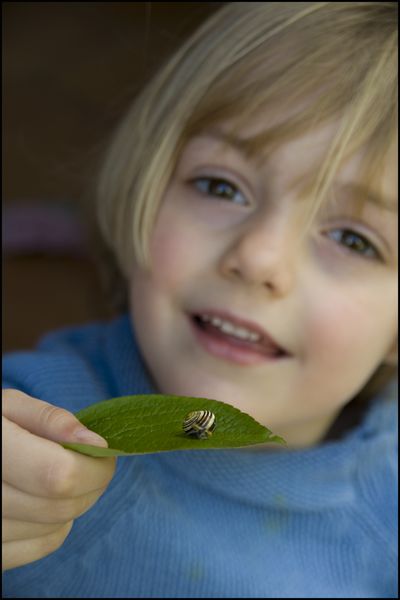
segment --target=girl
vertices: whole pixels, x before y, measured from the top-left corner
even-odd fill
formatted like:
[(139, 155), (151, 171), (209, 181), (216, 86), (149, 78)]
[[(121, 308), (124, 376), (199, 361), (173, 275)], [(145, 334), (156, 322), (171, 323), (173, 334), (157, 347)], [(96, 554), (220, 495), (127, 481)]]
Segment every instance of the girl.
[[(3, 470), (5, 535), (4, 551), (6, 597), (378, 597), (396, 597), (395, 480), (396, 451), (394, 370), (397, 363), (396, 150), (397, 2), (228, 3), (206, 22), (165, 65), (137, 99), (116, 135), (99, 179), (98, 212), (100, 228), (122, 276), (128, 311), (113, 321), (57, 332), (44, 337), (36, 352), (12, 354), (4, 359), (5, 466)], [(71, 413), (106, 398), (153, 391), (214, 398), (237, 406), (286, 439), (288, 448), (267, 447), (207, 452), (172, 452), (119, 459), (114, 478), (114, 461), (85, 457), (63, 449), (54, 442), (75, 440), (76, 420)]]

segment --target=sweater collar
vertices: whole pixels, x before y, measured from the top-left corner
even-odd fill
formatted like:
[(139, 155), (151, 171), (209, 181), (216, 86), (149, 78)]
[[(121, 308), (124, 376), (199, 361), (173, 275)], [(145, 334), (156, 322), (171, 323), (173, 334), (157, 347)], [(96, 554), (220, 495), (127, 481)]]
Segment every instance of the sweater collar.
[(371, 404), (361, 424), (341, 439), (307, 449), (293, 450), (282, 448), (265, 452), (255, 452), (239, 449), (160, 453), (157, 460), (166, 467), (176, 472), (177, 476), (245, 503), (274, 507), (279, 510), (291, 509), (304, 510), (328, 509), (336, 506), (353, 504), (359, 492), (360, 482), (370, 480), (382, 471), (390, 458), (396, 451), (396, 432), (393, 426), (396, 421), (396, 403), (388, 398), (379, 398)]
[[(280, 447), (266, 452), (243, 449), (180, 451), (158, 453), (146, 456), (152, 462), (156, 462), (179, 478), (246, 503), (272, 506), (280, 510), (291, 509), (312, 510), (353, 503), (356, 496), (360, 478), (382, 468), (389, 454), (396, 446), (397, 428), (396, 382), (392, 382), (382, 393), (369, 404), (362, 421), (339, 440), (329, 441), (315, 447), (298, 450), (292, 450)], [(116, 383), (115, 396), (136, 393), (156, 393), (135, 341), (130, 318), (126, 315), (114, 321), (112, 335), (109, 336), (108, 352), (114, 379)]]

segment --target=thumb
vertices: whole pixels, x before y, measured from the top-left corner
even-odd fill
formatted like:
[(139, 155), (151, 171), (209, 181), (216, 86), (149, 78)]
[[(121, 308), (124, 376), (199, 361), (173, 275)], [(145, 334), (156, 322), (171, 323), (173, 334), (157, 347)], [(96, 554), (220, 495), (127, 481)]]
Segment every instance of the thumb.
[(2, 391), (2, 412), (3, 416), (28, 431), (40, 437), (48, 439), (56, 442), (67, 442), (84, 443), (104, 447), (108, 446), (106, 440), (94, 432), (88, 429), (70, 412), (62, 408), (57, 407), (49, 403), (32, 397), (18, 390), (10, 389)]

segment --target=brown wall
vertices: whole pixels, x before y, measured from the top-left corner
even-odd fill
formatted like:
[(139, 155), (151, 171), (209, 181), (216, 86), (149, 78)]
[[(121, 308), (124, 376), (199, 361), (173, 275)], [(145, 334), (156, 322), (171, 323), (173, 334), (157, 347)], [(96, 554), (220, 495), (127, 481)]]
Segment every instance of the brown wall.
[[(3, 7), (3, 211), (22, 202), (34, 205), (63, 203), (79, 209), (83, 194), (94, 179), (94, 165), (111, 132), (137, 91), (160, 64), (198, 24), (223, 3), (188, 2), (4, 2)], [(3, 253), (3, 350), (32, 346), (40, 334), (55, 327), (77, 323), (109, 315), (93, 266), (89, 258), (58, 254), (25, 250), (20, 253)]]

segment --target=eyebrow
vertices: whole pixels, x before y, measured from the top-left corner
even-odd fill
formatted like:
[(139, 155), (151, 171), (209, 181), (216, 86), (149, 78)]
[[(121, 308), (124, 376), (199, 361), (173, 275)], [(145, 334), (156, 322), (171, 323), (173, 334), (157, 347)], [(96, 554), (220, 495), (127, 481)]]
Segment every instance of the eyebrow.
[(348, 189), (354, 194), (358, 195), (372, 204), (385, 209), (392, 212), (396, 213), (398, 208), (396, 202), (382, 195), (377, 192), (372, 190), (361, 183), (352, 182), (344, 184), (343, 187)]
[(247, 157), (249, 153), (250, 149), (250, 141), (239, 137), (231, 133), (222, 131), (221, 129), (213, 128), (207, 130), (201, 135), (205, 137), (210, 137), (217, 140), (221, 141), (235, 149), (245, 156)]

